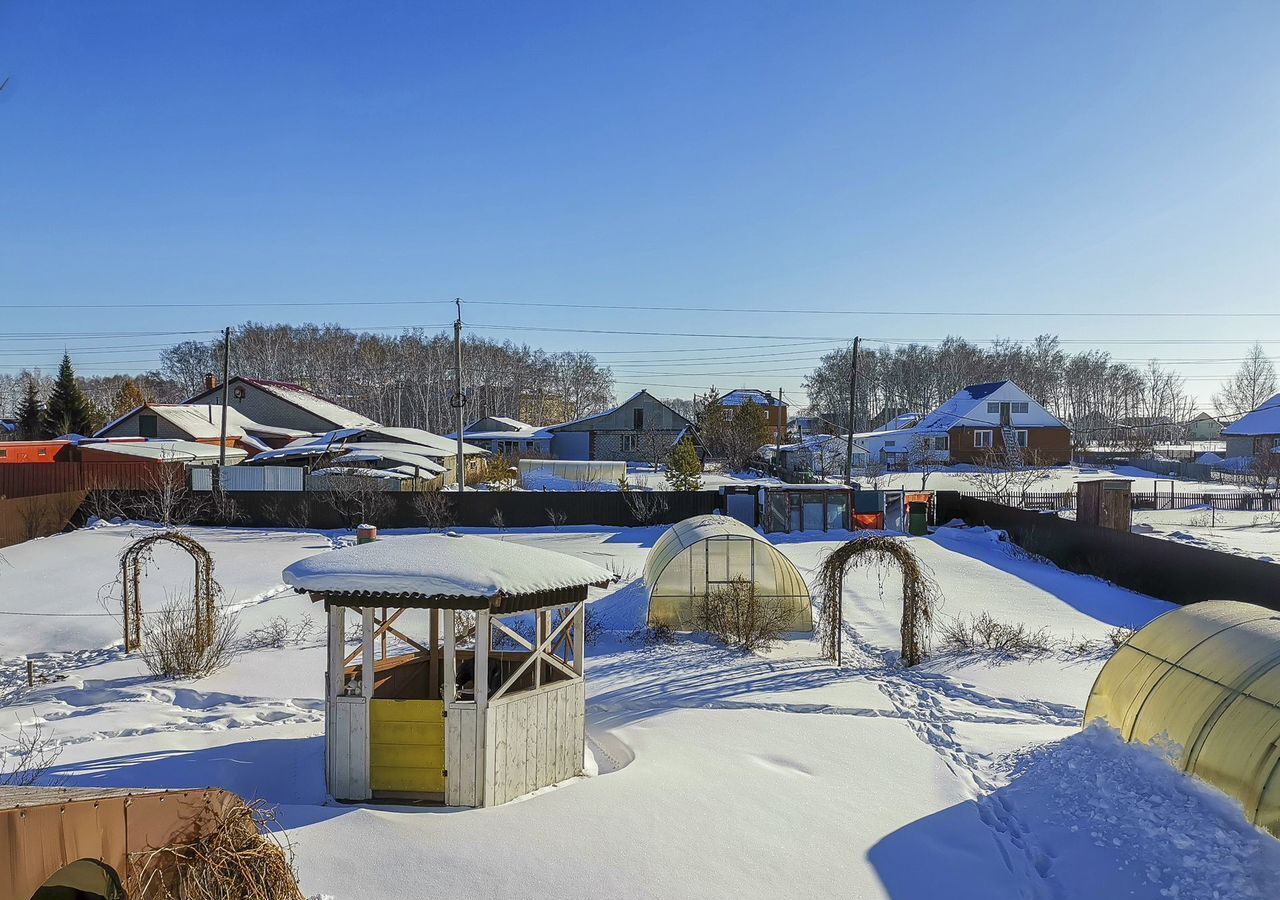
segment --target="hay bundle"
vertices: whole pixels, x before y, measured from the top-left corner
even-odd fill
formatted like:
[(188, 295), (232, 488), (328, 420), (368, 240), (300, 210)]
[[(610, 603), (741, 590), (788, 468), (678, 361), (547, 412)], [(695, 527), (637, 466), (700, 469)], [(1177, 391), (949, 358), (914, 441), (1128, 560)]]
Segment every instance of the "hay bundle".
[(829, 553), (822, 564), (818, 577), (821, 594), (820, 636), (824, 655), (837, 663), (841, 662), (843, 621), (842, 602), (844, 574), (849, 566), (897, 566), (901, 569), (903, 584), (903, 613), (901, 623), (901, 656), (908, 667), (922, 662), (927, 652), (934, 611), (939, 595), (937, 586), (924, 571), (915, 555), (905, 543), (892, 538), (881, 536), (868, 536), (849, 541)]
[(274, 819), (273, 811), (259, 800), (249, 804), (234, 802), (212, 814), (209, 820), (201, 825), (198, 836), (192, 841), (130, 854), (128, 896), (148, 900), (302, 900), (289, 848), (275, 839), (270, 829)]

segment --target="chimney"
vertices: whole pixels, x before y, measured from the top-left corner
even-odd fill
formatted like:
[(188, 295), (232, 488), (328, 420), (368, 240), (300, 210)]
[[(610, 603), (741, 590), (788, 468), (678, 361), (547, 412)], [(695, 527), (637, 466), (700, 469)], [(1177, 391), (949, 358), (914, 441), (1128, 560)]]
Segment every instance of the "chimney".
[(217, 388), (218, 384), (216, 376), (211, 373), (206, 373), (204, 377), (205, 379), (205, 389), (211, 391)]

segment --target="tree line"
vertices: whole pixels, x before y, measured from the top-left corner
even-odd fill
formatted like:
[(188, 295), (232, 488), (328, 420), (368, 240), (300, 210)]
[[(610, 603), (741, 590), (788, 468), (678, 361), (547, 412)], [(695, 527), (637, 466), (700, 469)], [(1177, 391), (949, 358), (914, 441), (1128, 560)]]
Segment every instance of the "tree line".
[[(453, 338), (448, 334), (411, 331), (395, 336), (362, 333), (331, 325), (269, 325), (250, 322), (233, 329), (230, 372), (247, 377), (293, 383), (379, 422), (446, 433), (456, 429)], [(159, 369), (142, 374), (76, 377), (67, 358), (56, 380), (37, 370), (0, 376), (0, 413), (22, 419), (19, 430), (33, 438), (73, 432), (87, 434), (144, 402), (178, 403), (202, 391), (208, 375), (222, 373), (222, 341), (183, 341), (162, 351)], [(540, 426), (568, 421), (608, 409), (613, 403), (613, 375), (589, 353), (549, 351), (467, 335), (463, 343), (462, 389), (466, 399), (465, 420), (502, 415)], [(78, 387), (80, 412), (65, 430), (42, 410), (66, 376)]]
[[(1196, 415), (1197, 399), (1187, 391), (1184, 378), (1153, 360), (1141, 367), (1113, 359), (1105, 350), (1067, 352), (1055, 335), (1043, 335), (1028, 344), (1001, 340), (986, 348), (953, 336), (936, 345), (910, 343), (892, 347), (860, 349), (858, 363), (859, 384), (852, 422), (854, 432), (867, 431), (898, 414), (908, 412), (928, 413), (966, 385), (1010, 379), (1056, 416), (1073, 426), (1080, 443), (1106, 443), (1122, 434), (1152, 436), (1151, 425), (1168, 425), (1161, 439), (1180, 439), (1177, 430)], [(805, 381), (811, 412), (821, 417), (832, 432), (850, 427), (850, 384), (852, 348), (843, 348), (826, 354)], [(1255, 346), (1235, 377), (1213, 396), (1214, 409), (1228, 420), (1249, 411), (1276, 390), (1275, 370), (1261, 346)]]

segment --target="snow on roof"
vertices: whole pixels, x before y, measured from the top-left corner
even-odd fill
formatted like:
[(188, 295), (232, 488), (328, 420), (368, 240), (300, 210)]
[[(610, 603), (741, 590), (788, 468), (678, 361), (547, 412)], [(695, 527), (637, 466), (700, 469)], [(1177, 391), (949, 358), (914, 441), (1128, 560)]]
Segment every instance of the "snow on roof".
[(992, 427), (998, 425), (998, 419), (992, 419), (992, 414), (985, 411), (984, 401), (999, 390), (1006, 387), (1012, 389), (1003, 395), (1002, 401), (1029, 403), (1029, 418), (1024, 417), (1015, 420), (1015, 426), (1020, 428), (1035, 427), (1065, 427), (1062, 422), (1042, 407), (1011, 380), (993, 382), (971, 385), (963, 388), (918, 423), (913, 430), (923, 435), (934, 435), (945, 434), (958, 425), (976, 425), (980, 427)]
[(383, 444), (361, 443), (347, 446), (348, 451), (333, 461), (335, 465), (362, 463), (392, 462), (409, 467), (416, 467), (426, 473), (436, 475), (446, 471), (445, 467), (426, 455), (412, 452), (411, 445), (399, 444)]
[[(377, 426), (379, 427), (340, 429), (322, 434), (298, 439), (282, 448), (259, 454), (254, 461), (296, 457), (316, 456), (331, 452), (348, 451), (384, 451), (440, 459), (456, 455), (456, 441), (420, 429)], [(485, 453), (484, 449), (464, 442), (464, 454)], [(369, 441), (357, 440), (366, 435), (389, 437), (386, 441)]]
[(1267, 400), (1256, 409), (1223, 429), (1222, 434), (1228, 436), (1280, 435), (1280, 392)]
[[(316, 395), (297, 384), (235, 375), (231, 380), (254, 386), (267, 393), (334, 424), (339, 427), (357, 427), (374, 424), (369, 418)], [(214, 388), (204, 390), (188, 399), (184, 405), (194, 404), (198, 401), (221, 393), (222, 385)]]
[[(144, 410), (153, 412), (193, 438), (217, 439), (221, 436), (222, 405), (154, 404), (145, 404), (99, 430), (97, 434), (104, 434), (121, 421), (136, 412)], [(266, 434), (287, 437), (297, 437), (307, 435), (307, 431), (262, 425), (253, 421), (233, 407), (227, 407), (227, 433), (229, 437), (241, 438), (250, 433)]]
[(873, 429), (872, 433), (881, 432), (889, 432), (909, 429), (916, 425), (923, 417), (921, 413), (909, 412), (895, 417), (877, 428)]
[(324, 553), (295, 562), (283, 571), (283, 581), (298, 590), (339, 593), (370, 592), (432, 596), (492, 598), (501, 595), (521, 595), (610, 582), (613, 576), (605, 569), (567, 554), (479, 536), (450, 533), (390, 538)]
[[(452, 439), (418, 428), (382, 426), (369, 426), (359, 430), (363, 433), (388, 437), (396, 441), (411, 444), (431, 450), (435, 456), (454, 456), (457, 452), (456, 437)], [(484, 449), (464, 442), (463, 450), (464, 454), (486, 453)]]
[[(178, 462), (215, 461), (220, 458), (220, 446), (181, 440), (145, 440), (119, 441), (105, 440), (101, 441), (86, 441), (80, 444), (81, 448), (152, 460)], [(232, 463), (245, 459), (248, 455), (245, 450), (234, 447), (226, 447), (226, 458)]]
[(546, 431), (553, 432), (566, 427), (579, 424), (607, 416), (624, 407), (643, 394), (649, 396), (653, 401), (666, 408), (681, 419), (688, 422), (687, 418), (654, 396), (645, 389), (641, 389), (616, 406), (601, 412), (558, 424), (544, 427)]
[[(519, 429), (496, 431), (486, 431), (482, 432), (464, 431), (464, 438), (468, 440), (550, 440), (552, 436), (546, 429), (533, 426), (526, 426)], [(456, 440), (456, 431), (446, 436), (449, 440)]]
[(769, 393), (758, 389), (736, 389), (725, 394), (720, 400), (720, 406), (738, 406), (743, 405), (748, 401), (761, 406), (782, 406), (781, 401)]

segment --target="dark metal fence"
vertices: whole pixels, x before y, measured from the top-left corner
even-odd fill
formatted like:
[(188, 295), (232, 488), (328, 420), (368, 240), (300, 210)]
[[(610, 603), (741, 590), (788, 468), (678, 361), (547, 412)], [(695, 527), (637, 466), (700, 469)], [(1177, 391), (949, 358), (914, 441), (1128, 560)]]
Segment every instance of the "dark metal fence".
[(1181, 605), (1208, 600), (1240, 600), (1280, 611), (1280, 565), (1141, 535), (1088, 526), (1047, 513), (1011, 507), (952, 492), (939, 492), (936, 498), (939, 523), (959, 518), (971, 525), (984, 525), (1006, 531), (1014, 543), (1072, 572), (1100, 577), (1126, 588)]
[[(1135, 492), (1131, 494), (1130, 508), (1137, 510), (1172, 510), (1204, 507), (1217, 510), (1280, 511), (1280, 495), (1254, 493), (1176, 492), (1157, 492)], [(964, 491), (955, 493), (961, 496), (1023, 509), (1041, 511), (1067, 511), (1076, 509), (1076, 495), (1074, 491), (1062, 492), (1038, 492), (1002, 494), (993, 492)]]

